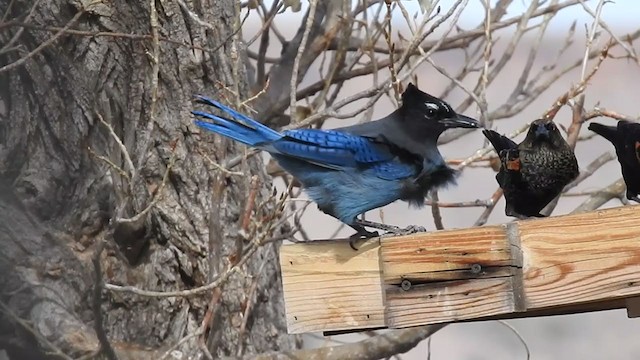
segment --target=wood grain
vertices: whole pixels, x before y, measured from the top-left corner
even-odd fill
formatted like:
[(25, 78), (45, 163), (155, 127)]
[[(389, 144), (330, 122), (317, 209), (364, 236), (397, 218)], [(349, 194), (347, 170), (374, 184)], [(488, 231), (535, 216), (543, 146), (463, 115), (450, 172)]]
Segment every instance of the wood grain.
[(285, 245), (281, 247), (280, 256), (288, 333), (298, 333), (331, 330), (339, 330), (384, 327), (384, 304), (379, 253), (379, 243), (377, 239), (361, 245), (357, 252), (350, 247), (348, 241), (318, 241), (313, 243)]
[(511, 244), (504, 226), (489, 226), (479, 228), (435, 232), (430, 234), (417, 234), (409, 236), (383, 239), (381, 248), (382, 270), (386, 296), (386, 313), (387, 327), (396, 328), (430, 323), (448, 322), (515, 311), (516, 305), (513, 276), (519, 256), (512, 255)]
[(317, 244), (284, 245), (281, 250), (282, 271), (289, 332), (326, 331), (383, 327), (395, 328), (449, 322), (562, 314), (628, 307), (630, 316), (640, 316), (640, 274), (640, 206), (628, 206), (589, 213), (513, 222), (503, 225), (433, 232), (371, 241), (359, 252), (351, 250), (346, 241), (323, 241)]
[(566, 303), (577, 303), (619, 298), (640, 293), (640, 206), (629, 206), (582, 214), (555, 217), (542, 220), (523, 221), (519, 225), (520, 237), (522, 244), (524, 281), (527, 309), (535, 309), (548, 307)]

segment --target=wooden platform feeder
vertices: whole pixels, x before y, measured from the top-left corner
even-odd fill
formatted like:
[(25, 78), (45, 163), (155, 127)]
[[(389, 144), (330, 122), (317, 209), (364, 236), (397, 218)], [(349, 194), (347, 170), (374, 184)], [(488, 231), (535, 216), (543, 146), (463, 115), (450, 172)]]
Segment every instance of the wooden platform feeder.
[(417, 234), (408, 236), (370, 240), (360, 246), (360, 251), (353, 251), (346, 240), (326, 241), (281, 246), (280, 256), (287, 322), (289, 333), (356, 331), (375, 328), (399, 328), (438, 323), (575, 313), (627, 307), (629, 317), (640, 316), (640, 206), (628, 206), (583, 214), (519, 221), (501, 225)]

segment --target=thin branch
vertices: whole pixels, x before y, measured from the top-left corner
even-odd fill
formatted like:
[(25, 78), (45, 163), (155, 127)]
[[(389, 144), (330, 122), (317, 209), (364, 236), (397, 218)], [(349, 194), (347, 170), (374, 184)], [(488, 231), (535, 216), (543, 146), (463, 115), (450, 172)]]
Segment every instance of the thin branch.
[(44, 347), (50, 351), (52, 355), (59, 357), (66, 360), (73, 360), (73, 358), (67, 355), (60, 349), (54, 344), (48, 340), (41, 334), (37, 331), (25, 320), (21, 318), (6, 304), (0, 300), (0, 312), (5, 314), (9, 319), (9, 321), (12, 321), (21, 327), (30, 334), (38, 341), (40, 345)]
[[(0, 55), (10, 51), (14, 43), (19, 39), (23, 32), (25, 28), (20, 28), (5, 45), (0, 48)], [(35, 10), (40, 3), (40, 0), (35, 0), (23, 22), (29, 22)], [(4, 22), (10, 11), (13, 1), (9, 5), (3, 17), (2, 21)]]
[(444, 228), (442, 217), (438, 203), (439, 199), (437, 190), (433, 190), (430, 192), (431, 196), (431, 209), (434, 222), (434, 224), (437, 230), (443, 230)]
[(484, 225), (495, 208), (495, 207), (502, 196), (504, 191), (500, 188), (498, 188), (493, 194), (490, 199), (490, 204), (483, 212), (473, 225), (476, 226), (480, 226)]
[(315, 359), (330, 360), (355, 359), (362, 360), (375, 360), (407, 352), (421, 342), (446, 326), (446, 324), (431, 325), (397, 330), (377, 335), (355, 343), (330, 347), (324, 347), (313, 349), (305, 349), (287, 352), (245, 355), (242, 359), (267, 360)]
[(178, 143), (173, 144), (172, 154), (166, 169), (163, 176), (161, 183), (159, 187), (154, 194), (153, 198), (145, 208), (140, 212), (134, 216), (130, 218), (120, 218), (116, 219), (116, 223), (136, 223), (149, 213), (152, 208), (157, 204), (161, 197), (161, 195), (167, 182), (169, 174), (173, 166), (174, 166), (177, 154), (175, 150)]
[(305, 51), (308, 40), (309, 35), (311, 31), (316, 11), (318, 0), (309, 0), (310, 4), (309, 11), (307, 16), (307, 20), (305, 28), (301, 42), (294, 60), (290, 85), (290, 111), (293, 112), (295, 107), (296, 99), (296, 91), (298, 83), (298, 73), (300, 65), (300, 62)]
[(599, 191), (595, 193), (588, 199), (581, 204), (572, 211), (571, 214), (575, 214), (590, 211), (597, 209), (609, 201), (616, 198), (620, 198), (624, 195), (626, 188), (625, 181), (621, 178)]
[(500, 324), (506, 327), (514, 333), (519, 340), (523, 345), (526, 352), (526, 359), (529, 360), (531, 357), (530, 350), (527, 343), (526, 342), (520, 333), (510, 324), (503, 320), (497, 320)]
[(97, 154), (91, 147), (87, 147), (87, 149), (91, 155), (104, 162), (107, 164), (117, 172), (124, 178), (128, 181), (130, 181), (130, 179), (128, 175), (122, 168), (118, 166), (109, 159), (107, 157)]
[(136, 172), (133, 162), (126, 147), (119, 137), (115, 132), (113, 128), (110, 124), (106, 122), (100, 113), (96, 111), (96, 115), (101, 124), (106, 127), (109, 133), (114, 140), (118, 146), (125, 160), (126, 170), (128, 170), (130, 175), (126, 178), (131, 179), (135, 176)]
[(84, 13), (86, 11), (84, 7), (76, 13), (72, 18), (61, 30), (56, 33), (50, 38), (42, 43), (34, 49), (28, 53), (17, 60), (2, 67), (0, 67), (0, 74), (13, 69), (24, 64), (26, 61), (40, 52), (47, 47), (51, 45), (66, 32), (69, 28), (73, 26), (77, 21)]
[(96, 335), (100, 343), (100, 351), (110, 360), (117, 360), (118, 358), (108, 338), (103, 324), (102, 301), (103, 280), (100, 259), (101, 255), (107, 242), (103, 239), (99, 241), (92, 258), (95, 280), (94, 278), (93, 300), (92, 304), (94, 317), (94, 328), (96, 332)]

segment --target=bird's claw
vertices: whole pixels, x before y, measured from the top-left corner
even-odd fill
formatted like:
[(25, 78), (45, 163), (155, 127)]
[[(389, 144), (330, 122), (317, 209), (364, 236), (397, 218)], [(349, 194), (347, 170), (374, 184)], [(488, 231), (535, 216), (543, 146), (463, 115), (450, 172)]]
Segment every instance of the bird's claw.
[(356, 246), (356, 245), (359, 241), (368, 239), (379, 236), (379, 233), (375, 231), (368, 231), (364, 229), (359, 229), (356, 233), (350, 236), (349, 240), (349, 244), (352, 249), (358, 252), (358, 248)]
[(409, 227), (403, 228), (396, 227), (396, 228), (388, 231), (388, 232), (382, 235), (385, 237), (396, 236), (400, 236), (413, 234), (421, 232), (427, 232), (426, 228), (422, 226), (410, 225)]

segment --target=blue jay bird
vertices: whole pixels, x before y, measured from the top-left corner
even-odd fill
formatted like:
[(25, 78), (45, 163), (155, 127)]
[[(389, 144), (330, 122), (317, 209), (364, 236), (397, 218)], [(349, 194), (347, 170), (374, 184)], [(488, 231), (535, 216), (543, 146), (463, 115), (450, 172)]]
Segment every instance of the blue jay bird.
[(320, 210), (338, 219), (358, 232), (351, 237), (351, 245), (355, 250), (354, 243), (357, 239), (378, 236), (377, 232), (366, 231), (365, 226), (394, 232), (399, 234), (412, 231), (358, 219), (358, 215), (386, 205), (400, 199), (421, 207), (429, 191), (455, 182), (457, 171), (447, 166), (437, 148), (437, 139), (446, 129), (458, 127), (469, 128), (480, 127), (476, 120), (457, 113), (444, 101), (421, 91), (410, 83), (402, 96), (402, 106), (386, 117), (373, 121), (332, 130), (312, 129), (300, 129), (278, 132), (220, 103), (198, 95), (196, 102), (218, 108), (224, 115), (220, 116), (201, 111), (191, 111), (196, 116), (210, 121), (195, 120), (195, 124), (205, 129), (268, 152), (275, 158), (282, 168), (298, 179)]

